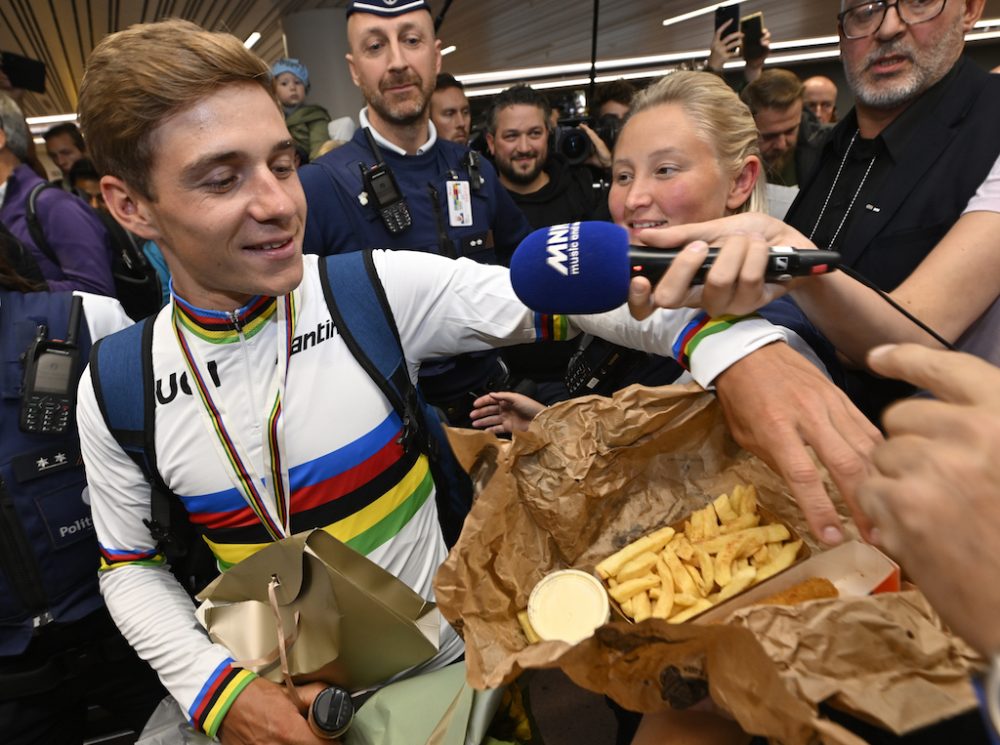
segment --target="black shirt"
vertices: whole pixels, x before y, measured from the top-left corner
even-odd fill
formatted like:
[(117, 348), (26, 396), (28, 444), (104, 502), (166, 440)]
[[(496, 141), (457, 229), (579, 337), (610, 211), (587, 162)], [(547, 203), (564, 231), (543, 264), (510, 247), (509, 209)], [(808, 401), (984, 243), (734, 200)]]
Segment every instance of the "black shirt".
[[(853, 108), (844, 120), (834, 130), (824, 150), (816, 177), (799, 194), (785, 219), (820, 248), (843, 251), (846, 266), (853, 266), (852, 251), (844, 252), (844, 238), (865, 212), (878, 212), (881, 195), (894, 187), (886, 179), (893, 166), (898, 163), (905, 145), (924, 117), (936, 108), (961, 64), (961, 59), (944, 78), (929, 89), (895, 119), (875, 139), (865, 139), (859, 135), (856, 112)], [(891, 289), (880, 277), (869, 277), (872, 281), (887, 290)]]

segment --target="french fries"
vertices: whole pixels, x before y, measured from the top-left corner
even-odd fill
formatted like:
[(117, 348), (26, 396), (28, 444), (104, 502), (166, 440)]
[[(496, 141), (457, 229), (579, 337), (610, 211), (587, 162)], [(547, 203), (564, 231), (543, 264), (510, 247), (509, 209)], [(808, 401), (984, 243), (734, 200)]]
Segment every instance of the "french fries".
[(684, 531), (676, 532), (671, 528), (662, 528), (629, 544), (597, 565), (597, 573), (625, 614), (637, 622), (652, 617), (680, 624), (792, 565), (803, 543), (794, 539), (786, 527), (780, 524), (760, 524), (756, 490), (751, 486), (735, 486), (730, 494), (722, 494), (705, 507), (691, 514), (684, 524)]

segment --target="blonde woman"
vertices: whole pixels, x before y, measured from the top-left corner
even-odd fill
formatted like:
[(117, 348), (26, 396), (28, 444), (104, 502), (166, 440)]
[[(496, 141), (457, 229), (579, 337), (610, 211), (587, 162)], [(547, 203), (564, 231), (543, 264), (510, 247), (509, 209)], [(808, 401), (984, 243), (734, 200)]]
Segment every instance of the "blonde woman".
[[(635, 97), (613, 154), (609, 207), (614, 222), (628, 230), (631, 244), (642, 245), (649, 230), (710, 220), (751, 210), (764, 210), (764, 185), (756, 125), (747, 107), (722, 79), (704, 72), (678, 71), (661, 79)], [(471, 415), (473, 426), (499, 433), (526, 429), (530, 420), (544, 407), (540, 402), (513, 392), (495, 392), (476, 399)]]

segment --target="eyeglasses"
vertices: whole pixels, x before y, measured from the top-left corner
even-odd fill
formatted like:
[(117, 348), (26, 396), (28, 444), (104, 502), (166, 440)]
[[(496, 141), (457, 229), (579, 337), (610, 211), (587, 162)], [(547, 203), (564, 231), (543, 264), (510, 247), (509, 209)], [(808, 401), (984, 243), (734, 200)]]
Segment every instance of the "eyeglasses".
[(896, 0), (892, 2), (878, 0), (874, 2), (868, 2), (848, 8), (837, 16), (845, 39), (861, 39), (875, 34), (881, 26), (890, 7), (895, 7), (900, 20), (906, 25), (911, 26), (930, 21), (939, 16), (945, 7), (946, 0)]

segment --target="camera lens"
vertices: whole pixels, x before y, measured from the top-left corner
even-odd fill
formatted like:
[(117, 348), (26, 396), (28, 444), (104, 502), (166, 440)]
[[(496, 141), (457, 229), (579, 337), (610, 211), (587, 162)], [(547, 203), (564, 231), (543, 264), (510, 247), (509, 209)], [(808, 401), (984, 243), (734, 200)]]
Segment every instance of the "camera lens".
[(583, 163), (590, 155), (592, 151), (592, 144), (588, 136), (583, 131), (576, 127), (560, 128), (556, 147), (557, 151), (565, 158), (570, 165), (577, 165)]
[(594, 130), (612, 152), (623, 125), (623, 120), (614, 114), (605, 114), (598, 118), (594, 125)]

